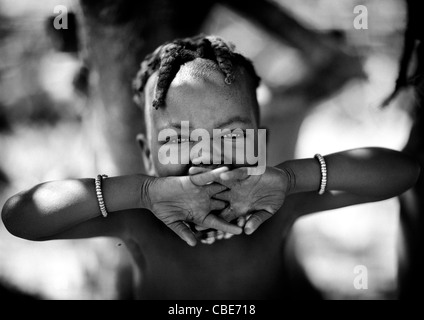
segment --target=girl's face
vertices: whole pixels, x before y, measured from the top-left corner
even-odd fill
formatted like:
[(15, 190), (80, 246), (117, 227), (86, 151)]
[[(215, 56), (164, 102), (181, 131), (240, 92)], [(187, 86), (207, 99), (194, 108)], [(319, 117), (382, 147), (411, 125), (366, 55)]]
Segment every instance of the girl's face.
[[(179, 148), (180, 139), (191, 139), (187, 134), (187, 130), (181, 130), (181, 121), (188, 121), (190, 134), (194, 129), (203, 129), (208, 132), (212, 143), (213, 129), (228, 129), (232, 131), (236, 129), (258, 129), (258, 120), (256, 116), (259, 107), (256, 97), (256, 90), (243, 73), (239, 72), (234, 83), (230, 85), (225, 84), (223, 76), (218, 70), (204, 77), (194, 76), (189, 72), (180, 71), (170, 85), (166, 100), (166, 106), (155, 110), (152, 105), (157, 78), (156, 73), (151, 77), (146, 86), (145, 113), (147, 136), (142, 144), (145, 156), (145, 164), (148, 174), (159, 176), (178, 176), (187, 175), (192, 163), (184, 164), (162, 164), (159, 160), (159, 150), (166, 142), (159, 142), (159, 133), (165, 129), (173, 129), (178, 135), (173, 143)], [(195, 68), (195, 63), (188, 63), (180, 68)], [(190, 149), (198, 142), (189, 142)]]

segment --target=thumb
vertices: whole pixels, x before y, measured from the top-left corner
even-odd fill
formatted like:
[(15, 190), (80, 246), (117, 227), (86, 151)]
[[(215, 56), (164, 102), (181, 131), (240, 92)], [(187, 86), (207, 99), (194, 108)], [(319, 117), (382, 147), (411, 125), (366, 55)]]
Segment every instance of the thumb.
[(229, 170), (228, 169), (227, 167), (221, 167), (210, 171), (190, 176), (190, 179), (192, 183), (198, 186), (204, 186), (213, 182), (215, 182), (219, 180), (219, 175)]
[(196, 237), (194, 235), (187, 225), (180, 221), (177, 221), (166, 225), (172, 230), (183, 240), (190, 246), (194, 247), (197, 243)]
[(247, 221), (246, 224), (244, 228), (244, 232), (248, 235), (250, 235), (256, 231), (259, 226), (267, 220), (272, 217), (272, 214), (267, 211), (260, 211), (253, 213)]

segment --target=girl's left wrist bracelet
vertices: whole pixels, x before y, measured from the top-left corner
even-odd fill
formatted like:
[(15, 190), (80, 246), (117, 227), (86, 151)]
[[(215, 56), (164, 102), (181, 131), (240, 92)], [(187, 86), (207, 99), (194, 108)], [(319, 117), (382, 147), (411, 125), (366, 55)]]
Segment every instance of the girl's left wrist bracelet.
[(102, 183), (104, 179), (108, 178), (108, 176), (106, 175), (98, 175), (95, 180), (95, 186), (98, 203), (102, 215), (105, 219), (108, 215), (108, 210), (107, 212), (106, 206), (103, 195), (102, 187)]

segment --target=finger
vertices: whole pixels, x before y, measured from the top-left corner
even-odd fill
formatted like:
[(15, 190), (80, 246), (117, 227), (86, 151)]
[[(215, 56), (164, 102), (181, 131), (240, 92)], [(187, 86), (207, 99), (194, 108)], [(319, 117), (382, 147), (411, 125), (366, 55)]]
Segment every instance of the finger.
[(192, 176), (190, 176), (190, 179), (192, 183), (198, 186), (204, 186), (212, 182), (217, 181), (219, 180), (219, 176), (223, 173), (229, 171), (228, 167), (221, 167), (214, 170), (206, 172)]
[(228, 240), (229, 239), (230, 239), (235, 235), (228, 233), (224, 233), (224, 239)]
[(217, 193), (213, 195), (213, 198), (219, 200), (230, 202), (230, 191), (222, 191), (224, 192)]
[(216, 240), (213, 238), (208, 238), (200, 241), (204, 244), (212, 245)]
[(207, 238), (212, 238), (212, 239), (216, 238), (217, 234), (218, 231), (212, 230), (208, 232), (207, 233)]
[(216, 235), (216, 239), (219, 240), (225, 239), (224, 238), (224, 234), (225, 236), (224, 232), (220, 231), (217, 231)]
[(210, 171), (212, 170), (202, 167), (190, 167), (189, 171), (189, 175), (194, 175), (202, 173), (209, 171)]
[(219, 193), (224, 192), (222, 191), (227, 190), (227, 187), (224, 186), (217, 183), (214, 183), (207, 186), (203, 187), (206, 191), (210, 197), (214, 196)]
[(191, 167), (190, 167), (189, 171), (189, 175), (195, 175), (207, 172), (212, 171), (212, 169), (209, 169), (205, 167), (193, 166)]
[(190, 228), (190, 231), (194, 232), (193, 228), (194, 226), (195, 225), (186, 221), (181, 221), (189, 230)]
[(236, 213), (231, 206), (229, 206), (225, 208), (220, 215), (225, 221), (230, 222), (237, 218)]
[(201, 240), (202, 243), (205, 244), (211, 245), (212, 244), (216, 241), (217, 232), (212, 230), (207, 232), (206, 232)]
[(192, 159), (191, 162), (196, 165), (203, 164), (203, 163), (205, 164), (211, 159), (206, 156), (207, 153), (208, 155), (211, 153), (207, 152), (203, 153), (202, 151), (202, 155), (198, 156), (197, 157)]
[(243, 168), (239, 168), (234, 170), (222, 173), (221, 173), (219, 177), (224, 181), (234, 180), (238, 180), (239, 181), (247, 179), (249, 176), (248, 172), (248, 168), (244, 167)]
[(211, 199), (211, 210), (224, 210), (222, 209), (226, 208), (227, 204), (225, 202), (217, 200)]
[(194, 247), (196, 245), (197, 241), (194, 235), (190, 229), (184, 223), (180, 221), (177, 221), (172, 223), (168, 224), (168, 227), (172, 230), (183, 240), (190, 246)]
[(208, 229), (208, 228), (197, 225), (195, 226), (195, 230), (200, 232)]
[(266, 211), (260, 211), (253, 213), (247, 221), (244, 230), (247, 235), (250, 235), (257, 230), (258, 227), (267, 220), (272, 217), (272, 214)]
[(218, 230), (229, 233), (236, 234), (241, 234), (243, 229), (235, 225), (228, 222), (223, 219), (216, 216), (212, 214), (209, 214), (205, 219), (203, 223), (203, 225), (213, 229)]
[(208, 243), (207, 244), (211, 245), (215, 243), (217, 240), (214, 236), (213, 238), (209, 238), (207, 239)]
[(244, 228), (246, 223), (246, 218), (244, 217), (239, 217), (237, 220), (237, 225), (242, 228)]

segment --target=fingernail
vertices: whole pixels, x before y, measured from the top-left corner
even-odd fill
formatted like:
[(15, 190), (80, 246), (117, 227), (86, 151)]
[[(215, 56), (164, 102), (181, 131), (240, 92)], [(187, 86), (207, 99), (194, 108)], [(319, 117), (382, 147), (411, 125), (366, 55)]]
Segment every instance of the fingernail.
[(242, 228), (244, 227), (245, 223), (245, 222), (244, 218), (239, 218), (237, 222), (237, 225)]
[(195, 247), (196, 245), (196, 243), (194, 242), (187, 242), (187, 244), (191, 247)]
[(232, 238), (234, 235), (230, 233), (225, 233), (224, 238), (225, 239), (227, 240)]
[(196, 158), (192, 160), (192, 163), (198, 165), (196, 164), (200, 164), (202, 162), (202, 158), (200, 157), (198, 158)]
[(221, 167), (216, 169), (215, 168), (214, 173), (220, 174), (224, 174), (223, 173), (228, 171), (230, 169), (227, 167)]
[(219, 178), (225, 181), (225, 180), (229, 180), (229, 175), (227, 173), (224, 173), (220, 174)]
[(244, 228), (244, 230), (245, 234), (247, 235), (251, 235), (254, 231), (253, 227), (251, 227), (250, 225)]

